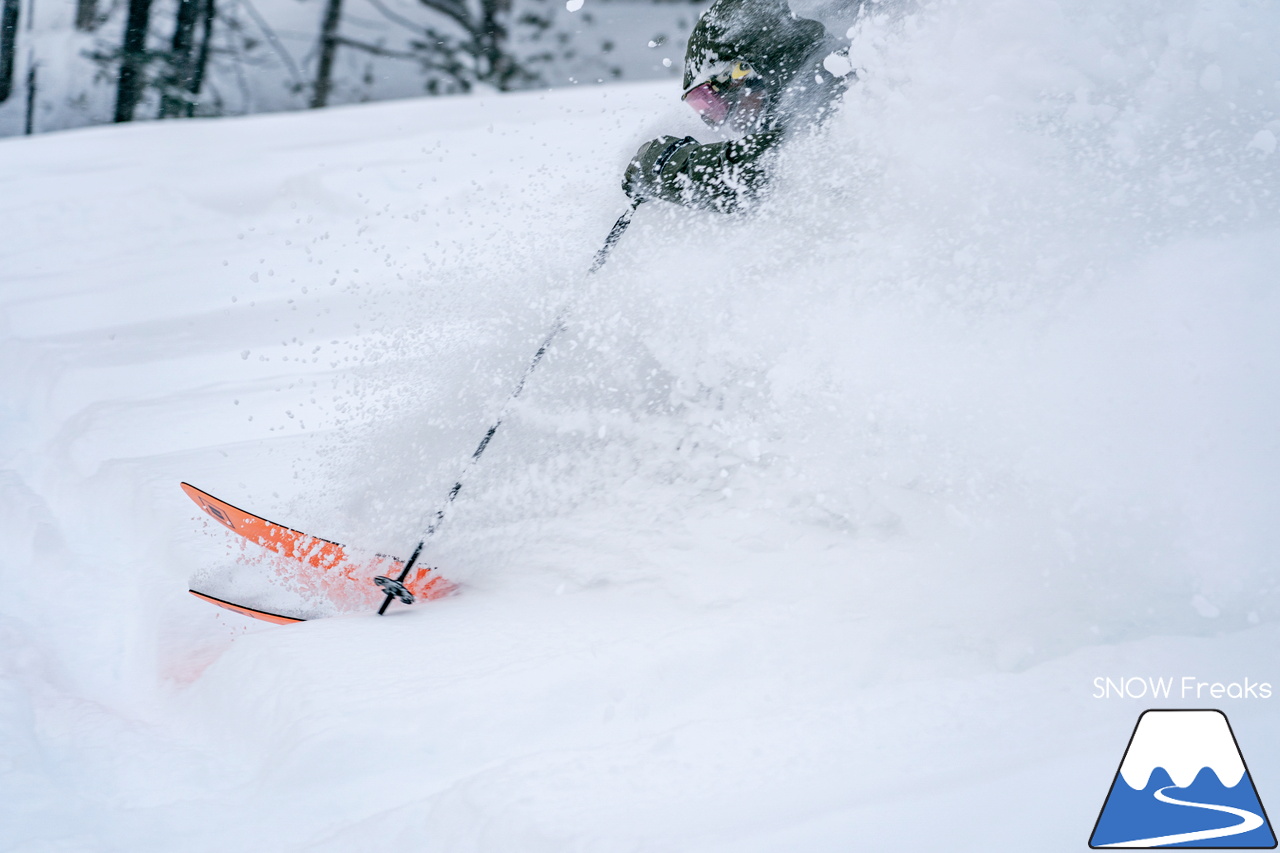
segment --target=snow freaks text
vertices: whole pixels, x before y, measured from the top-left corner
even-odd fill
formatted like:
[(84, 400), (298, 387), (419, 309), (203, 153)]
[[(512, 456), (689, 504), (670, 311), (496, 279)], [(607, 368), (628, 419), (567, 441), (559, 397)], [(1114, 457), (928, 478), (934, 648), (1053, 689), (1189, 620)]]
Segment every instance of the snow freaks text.
[(1114, 678), (1100, 676), (1093, 679), (1093, 699), (1184, 699), (1188, 700), (1219, 699), (1271, 699), (1273, 691), (1271, 683), (1255, 681), (1247, 677), (1239, 681), (1223, 682), (1201, 680), (1194, 676), (1170, 677), (1142, 677), (1138, 676)]

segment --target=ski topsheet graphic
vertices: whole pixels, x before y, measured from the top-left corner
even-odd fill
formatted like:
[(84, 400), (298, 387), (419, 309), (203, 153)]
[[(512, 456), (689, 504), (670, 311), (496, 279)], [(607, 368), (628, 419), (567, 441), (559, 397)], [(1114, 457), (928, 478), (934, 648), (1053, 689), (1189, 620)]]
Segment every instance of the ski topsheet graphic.
[[(343, 609), (376, 607), (383, 594), (372, 581), (377, 575), (398, 575), (404, 564), (401, 559), (385, 556), (364, 558), (351, 554), (345, 546), (274, 523), (225, 502), (187, 483), (181, 483), (182, 489), (197, 505), (222, 526), (246, 539), (295, 561), (286, 582), (309, 593), (318, 593)], [(440, 598), (456, 589), (456, 585), (425, 567), (415, 568), (404, 584), (418, 600)], [(306, 620), (235, 603), (192, 589), (193, 595), (229, 610), (264, 621), (283, 624)]]
[(1141, 714), (1090, 838), (1090, 848), (1154, 848), (1173, 847), (1211, 849), (1275, 848), (1278, 844), (1225, 714), (1217, 710), (1149, 710)]

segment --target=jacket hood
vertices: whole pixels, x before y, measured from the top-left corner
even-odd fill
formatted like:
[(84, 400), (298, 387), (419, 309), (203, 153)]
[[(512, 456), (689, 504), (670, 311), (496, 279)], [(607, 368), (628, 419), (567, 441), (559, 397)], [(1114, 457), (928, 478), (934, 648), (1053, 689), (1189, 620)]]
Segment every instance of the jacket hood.
[(700, 18), (689, 40), (685, 59), (683, 85), (685, 91), (704, 82), (716, 68), (730, 61), (747, 61), (761, 77), (772, 96), (777, 97), (797, 73), (807, 66), (811, 58), (827, 41), (827, 32), (819, 22), (794, 16), (785, 0), (717, 0)]

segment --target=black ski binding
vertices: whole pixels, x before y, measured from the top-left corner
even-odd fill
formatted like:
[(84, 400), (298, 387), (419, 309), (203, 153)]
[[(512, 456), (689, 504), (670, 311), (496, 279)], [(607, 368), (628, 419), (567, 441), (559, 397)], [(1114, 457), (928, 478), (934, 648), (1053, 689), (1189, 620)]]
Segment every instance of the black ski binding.
[(403, 583), (395, 579), (383, 576), (378, 576), (373, 579), (374, 583), (378, 586), (390, 597), (394, 597), (406, 605), (411, 605), (415, 602), (415, 597)]

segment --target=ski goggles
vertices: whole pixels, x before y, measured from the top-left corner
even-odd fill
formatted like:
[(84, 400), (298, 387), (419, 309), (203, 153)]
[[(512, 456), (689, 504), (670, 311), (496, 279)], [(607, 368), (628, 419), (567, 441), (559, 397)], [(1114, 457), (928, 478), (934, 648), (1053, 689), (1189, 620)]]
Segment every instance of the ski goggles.
[(744, 62), (733, 62), (716, 70), (706, 82), (692, 88), (683, 95), (682, 99), (697, 111), (706, 123), (716, 125), (723, 123), (733, 108), (741, 94), (741, 90), (758, 77), (751, 66)]

